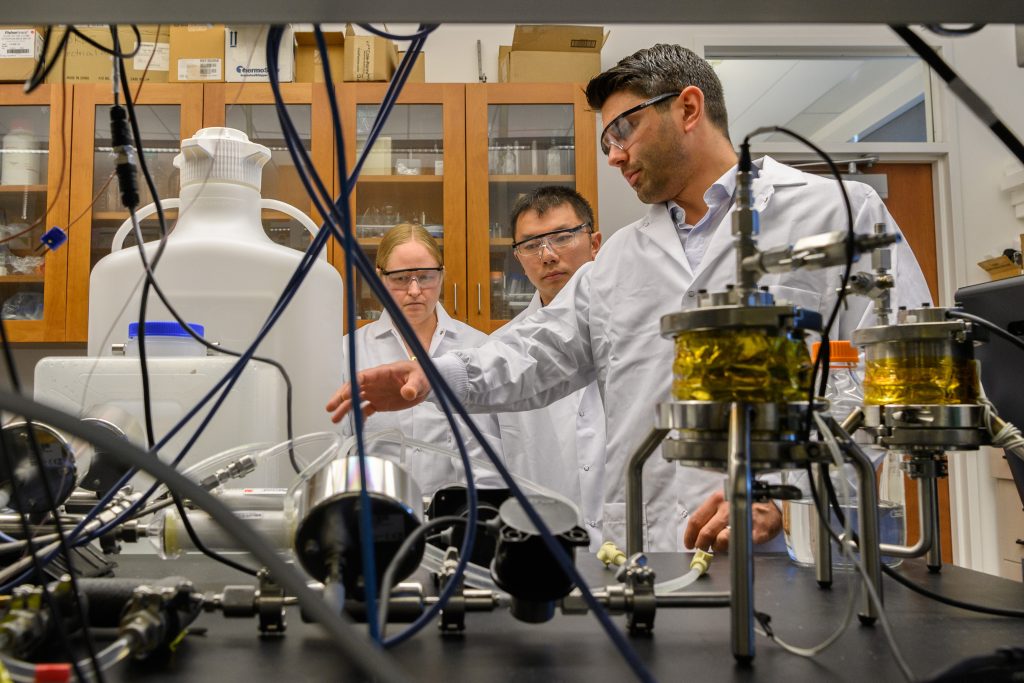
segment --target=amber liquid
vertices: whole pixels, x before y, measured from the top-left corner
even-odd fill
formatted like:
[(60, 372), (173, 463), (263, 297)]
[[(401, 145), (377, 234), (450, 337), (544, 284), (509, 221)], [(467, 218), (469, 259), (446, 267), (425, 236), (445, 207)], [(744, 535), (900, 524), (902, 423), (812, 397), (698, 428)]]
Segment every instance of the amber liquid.
[(810, 358), (803, 340), (771, 335), (761, 330), (742, 329), (710, 332), (706, 331), (686, 332), (676, 337), (676, 357), (673, 367), (674, 376), (673, 395), (677, 400), (765, 402), (785, 402), (805, 399), (810, 375)]
[(864, 382), (864, 402), (869, 405), (948, 404), (976, 404), (979, 396), (979, 383), (976, 364), (972, 359), (949, 356), (922, 356), (891, 357), (867, 361)]

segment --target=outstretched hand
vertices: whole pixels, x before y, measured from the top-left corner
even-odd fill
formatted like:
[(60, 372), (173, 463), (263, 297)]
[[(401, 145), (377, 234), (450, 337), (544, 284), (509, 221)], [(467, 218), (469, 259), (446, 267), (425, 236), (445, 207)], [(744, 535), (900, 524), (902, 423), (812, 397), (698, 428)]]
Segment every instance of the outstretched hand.
[[(428, 381), (421, 367), (415, 361), (402, 361), (364, 370), (357, 374), (363, 415), (367, 417), (377, 412), (397, 411), (413, 407), (425, 399), (430, 390)], [(352, 410), (351, 384), (346, 383), (334, 394), (326, 406), (326, 410), (331, 413), (332, 422), (337, 423)]]
[[(684, 535), (684, 545), (688, 548), (706, 549), (710, 547), (716, 552), (728, 550), (731, 530), (729, 526), (729, 505), (721, 491), (716, 491), (694, 512), (690, 516)], [(773, 503), (752, 503), (752, 535), (754, 544), (764, 543), (775, 537), (782, 530), (782, 514)]]

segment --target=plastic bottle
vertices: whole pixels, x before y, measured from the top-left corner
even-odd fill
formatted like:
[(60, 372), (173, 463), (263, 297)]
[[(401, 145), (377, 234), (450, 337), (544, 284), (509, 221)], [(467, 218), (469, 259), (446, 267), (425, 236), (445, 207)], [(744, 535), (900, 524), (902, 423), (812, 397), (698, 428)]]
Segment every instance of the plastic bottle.
[(29, 185), (38, 184), (40, 180), (40, 167), (42, 156), (34, 151), (19, 152), (14, 150), (36, 150), (38, 145), (30, 126), (24, 122), (16, 121), (12, 125), (10, 132), (3, 136), (2, 143), (3, 153), (0, 168), (0, 185)]
[[(147, 321), (145, 327), (145, 345), (148, 357), (202, 357), (207, 355), (207, 348), (196, 340), (176, 321)], [(138, 357), (139, 353), (138, 322), (134, 322), (129, 325), (128, 341), (125, 347), (125, 356)], [(204, 325), (193, 323), (188, 324), (199, 336), (204, 336), (205, 330)]]
[[(829, 400), (831, 415), (840, 423), (856, 408), (863, 403), (863, 373), (859, 368), (859, 352), (849, 341), (830, 341), (829, 378), (825, 397)], [(812, 357), (817, 356), (820, 344), (816, 342), (812, 348)]]
[[(265, 146), (250, 142), (243, 132), (227, 128), (206, 128), (183, 142), (174, 163), (180, 170), (182, 211), (170, 234), (155, 275), (182, 319), (204, 323), (207, 339), (239, 352), (247, 348), (254, 339), (304, 255), (298, 250), (273, 243), (263, 230), (260, 208), (261, 171), (271, 154)], [(257, 352), (277, 360), (285, 366), (294, 386), (293, 412), (295, 434), (335, 430), (322, 404), (341, 385), (343, 376), (343, 286), (339, 273), (323, 259), (317, 259), (298, 291)], [(105, 256), (93, 269), (90, 282), (88, 356), (110, 356), (112, 343), (127, 343), (128, 324), (137, 320), (140, 291), (135, 286), (143, 271), (137, 250), (132, 247)], [(173, 318), (157, 298), (150, 296), (147, 319), (168, 320)], [(151, 259), (159, 243), (153, 241), (144, 246)]]
[[(856, 408), (863, 404), (863, 369), (858, 350), (848, 341), (830, 341), (829, 377), (826, 393), (832, 416), (840, 423)], [(886, 451), (881, 457), (878, 480), (879, 486), (879, 522), (881, 543), (903, 544), (905, 537), (905, 500), (902, 475), (899, 466), (901, 455)], [(850, 508), (844, 511), (851, 516), (855, 531), (859, 525), (857, 517), (857, 480), (851, 465), (844, 467), (845, 484), (834, 470), (832, 476), (834, 485), (847, 485), (850, 492)], [(838, 566), (849, 566), (837, 547), (833, 543), (833, 562)], [(880, 454), (879, 449), (865, 448), (879, 466), (876, 457)], [(885, 557), (883, 561), (892, 566), (899, 564), (898, 558)], [(843, 530), (833, 515), (833, 525), (837, 531)], [(812, 346), (812, 356), (816, 357), (819, 344)]]

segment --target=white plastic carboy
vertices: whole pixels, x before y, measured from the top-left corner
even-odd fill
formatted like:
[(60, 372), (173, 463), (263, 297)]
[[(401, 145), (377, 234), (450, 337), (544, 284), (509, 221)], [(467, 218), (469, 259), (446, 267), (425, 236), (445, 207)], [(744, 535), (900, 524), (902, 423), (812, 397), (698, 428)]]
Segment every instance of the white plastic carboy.
[[(243, 132), (228, 128), (205, 128), (183, 142), (173, 164), (180, 169), (180, 198), (164, 201), (165, 208), (179, 207), (179, 214), (155, 272), (158, 283), (183, 320), (204, 326), (206, 339), (238, 352), (247, 348), (262, 327), (303, 256), (300, 251), (274, 243), (263, 230), (261, 208), (272, 208), (290, 214), (315, 232), (315, 223), (292, 206), (260, 197), (262, 168), (271, 156), (267, 147), (250, 141)], [(339, 273), (323, 259), (317, 259), (292, 301), (256, 353), (283, 363), (293, 383), (295, 434), (334, 430), (323, 405), (342, 382), (343, 286)], [(126, 343), (129, 324), (137, 321), (141, 288), (135, 286), (145, 271), (135, 247), (121, 250), (126, 225), (114, 239), (113, 250), (93, 268), (90, 283), (88, 356), (111, 356), (112, 345)], [(158, 297), (150, 295), (146, 320), (165, 321), (172, 318)], [(151, 262), (158, 246), (156, 241), (143, 245)], [(140, 217), (152, 213), (152, 204), (139, 211)]]

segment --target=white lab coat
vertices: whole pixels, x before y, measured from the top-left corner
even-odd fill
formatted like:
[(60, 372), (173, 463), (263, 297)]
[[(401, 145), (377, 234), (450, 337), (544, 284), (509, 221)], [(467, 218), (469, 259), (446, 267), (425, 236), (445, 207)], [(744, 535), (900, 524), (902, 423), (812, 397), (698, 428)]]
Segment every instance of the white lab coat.
[[(698, 290), (720, 291), (735, 280), (730, 211), (717, 226), (696, 272), (690, 267), (665, 204), (655, 204), (644, 218), (614, 233), (591, 263), (581, 267), (555, 300), (519, 324), (517, 337), (491, 341), (478, 349), (457, 352), (438, 360), (440, 369), (471, 410), (514, 410), (534, 408), (573, 392), (598, 379), (607, 417), (606, 495), (602, 522), (605, 541), (625, 542), (625, 464), (652, 427), (657, 404), (670, 398), (674, 349), (672, 341), (660, 337), (661, 316), (695, 306)], [(847, 227), (846, 212), (834, 181), (806, 174), (766, 157), (755, 162), (761, 171), (754, 183), (754, 207), (760, 211), (760, 249), (782, 246), (805, 236)], [(656, 451), (644, 470), (645, 546), (652, 551), (681, 550), (685, 516), (722, 484), (722, 475), (665, 462)], [(761, 279), (778, 299), (829, 315), (835, 301), (841, 266), (819, 270), (768, 275)], [(918, 305), (931, 299), (923, 275), (905, 240), (894, 248), (895, 305)], [(869, 233), (876, 221), (897, 228), (877, 194), (868, 185), (847, 182), (857, 233)], [(831, 338), (848, 340), (853, 330), (874, 319), (869, 300), (852, 296), (840, 313)], [(855, 268), (870, 269), (870, 259), (861, 259)]]
[[(505, 461), (511, 472), (563, 495), (580, 506), (584, 527), (590, 536), (590, 551), (598, 550), (601, 543), (601, 517), (604, 500), (605, 416), (597, 382), (592, 382), (587, 387), (575, 391), (543, 408), (527, 411), (504, 413), (498, 415)], [(518, 334), (517, 325), (542, 307), (539, 294), (535, 293), (528, 307), (507, 324), (495, 332), (492, 337)]]
[[(366, 419), (365, 428), (366, 433), (397, 429), (407, 437), (458, 452), (449, 422), (437, 405), (426, 402), (410, 409), (394, 412), (377, 413)], [(417, 448), (407, 450), (403, 453), (391, 443), (380, 443), (368, 449), (369, 453), (396, 459), (409, 470), (424, 496), (430, 496), (439, 488), (448, 484), (464, 482), (461, 463), (457, 464)], [(355, 333), (358, 370), (409, 359), (409, 354), (389, 314), (385, 310), (380, 319), (358, 329)], [(438, 322), (429, 347), (430, 357), (435, 358), (451, 350), (474, 347), (487, 340), (487, 335), (453, 318), (438, 304), (436, 309)], [(480, 414), (472, 417), (500, 458), (502, 453), (497, 418), (491, 415)], [(472, 436), (461, 419), (456, 417), (471, 458), (490, 465), (481, 446)], [(495, 486), (495, 475), (481, 479), (478, 472), (477, 483), (486, 486)], [(342, 434), (351, 435), (351, 420), (347, 418), (342, 422)], [(347, 353), (349, 340), (346, 334), (344, 347)]]

